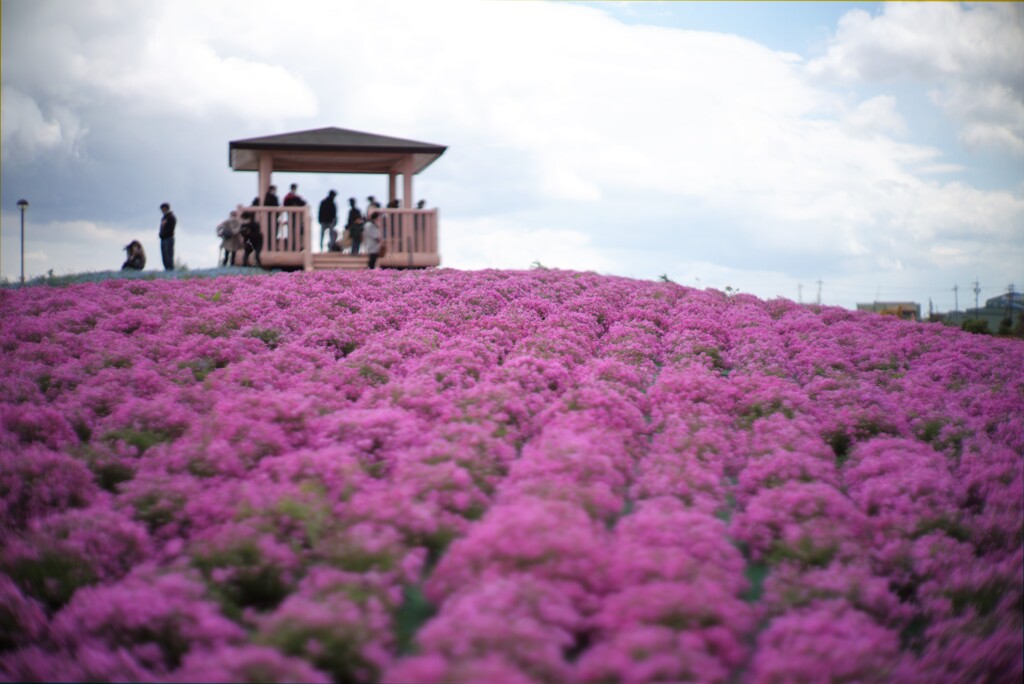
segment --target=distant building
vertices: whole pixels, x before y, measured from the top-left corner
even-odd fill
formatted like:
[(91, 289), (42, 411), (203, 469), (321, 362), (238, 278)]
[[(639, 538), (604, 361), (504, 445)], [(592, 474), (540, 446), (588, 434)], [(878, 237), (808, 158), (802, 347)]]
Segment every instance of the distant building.
[(921, 320), (921, 308), (920, 304), (913, 302), (880, 302), (876, 301), (871, 303), (858, 303), (856, 307), (858, 311), (866, 311), (895, 316), (902, 319), (917, 321)]
[(967, 320), (979, 320), (985, 322), (989, 332), (994, 333), (998, 332), (1001, 324), (1009, 316), (1012, 321), (1011, 325), (1016, 324), (1020, 317), (1024, 315), (1024, 293), (1016, 292), (1008, 292), (986, 300), (984, 307), (978, 308), (968, 308), (967, 310), (950, 312), (944, 316), (944, 323), (960, 327)]

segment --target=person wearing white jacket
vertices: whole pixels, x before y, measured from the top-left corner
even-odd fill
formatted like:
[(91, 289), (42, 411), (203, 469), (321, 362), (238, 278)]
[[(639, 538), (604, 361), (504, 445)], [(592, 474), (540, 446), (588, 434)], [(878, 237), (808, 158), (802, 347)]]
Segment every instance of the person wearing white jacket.
[(381, 244), (381, 233), (380, 229), (375, 222), (381, 212), (373, 211), (363, 226), (363, 232), (362, 239), (369, 255), (369, 268), (374, 269), (380, 252)]

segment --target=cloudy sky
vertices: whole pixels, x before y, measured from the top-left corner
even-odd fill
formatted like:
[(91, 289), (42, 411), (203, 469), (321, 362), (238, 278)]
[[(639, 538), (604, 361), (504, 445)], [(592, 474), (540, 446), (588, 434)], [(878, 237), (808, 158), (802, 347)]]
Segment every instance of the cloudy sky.
[[(973, 304), (972, 282), (980, 282), (982, 300), (1024, 283), (1024, 10), (1020, 4), (521, 2), (234, 0), (4, 0), (2, 12), (2, 276), (19, 277), (19, 198), (27, 199), (26, 275), (118, 269), (127, 240), (140, 239), (157, 269), (159, 203), (169, 201), (179, 217), (178, 254), (191, 268), (213, 267), (217, 258), (216, 225), (232, 207), (256, 194), (256, 175), (229, 170), (229, 140), (332, 126), (448, 145), (447, 153), (415, 179), (415, 197), (440, 208), (443, 265), (456, 268), (528, 268), (534, 263), (723, 289), (728, 286), (757, 295), (848, 306), (871, 300), (912, 300), (940, 311), (953, 309), (956, 284), (961, 309)], [(294, 181), (313, 203), (335, 187), (342, 196), (387, 195), (386, 177), (276, 174), (279, 187)]]

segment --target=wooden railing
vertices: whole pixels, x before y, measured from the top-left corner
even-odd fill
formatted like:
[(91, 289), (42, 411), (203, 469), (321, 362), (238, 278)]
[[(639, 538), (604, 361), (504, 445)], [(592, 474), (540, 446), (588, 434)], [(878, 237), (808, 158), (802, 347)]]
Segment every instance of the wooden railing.
[(262, 250), (264, 254), (288, 253), (293, 254), (303, 253), (302, 265), (307, 270), (312, 269), (312, 228), (311, 211), (309, 206), (268, 207), (260, 206), (240, 206), (236, 207), (243, 224), (247, 221), (246, 212), (252, 213), (259, 224), (263, 242)]
[[(417, 267), (437, 265), (439, 261), (438, 209), (381, 209), (377, 223), (387, 248), (387, 254), (381, 262), (391, 267)], [(269, 256), (268, 261), (276, 261), (275, 255), (285, 258), (295, 266), (302, 266), (306, 271), (313, 268), (313, 256), (314, 232), (319, 237), (320, 225), (313, 222), (310, 206), (269, 207), (240, 205), (236, 208), (241, 218), (247, 211), (254, 214), (263, 236), (263, 254)], [(345, 228), (338, 225), (339, 233)]]
[(389, 266), (416, 266), (414, 255), (439, 255), (438, 234), (438, 210), (434, 209), (381, 209), (382, 215), (378, 221), (387, 250), (385, 261)]

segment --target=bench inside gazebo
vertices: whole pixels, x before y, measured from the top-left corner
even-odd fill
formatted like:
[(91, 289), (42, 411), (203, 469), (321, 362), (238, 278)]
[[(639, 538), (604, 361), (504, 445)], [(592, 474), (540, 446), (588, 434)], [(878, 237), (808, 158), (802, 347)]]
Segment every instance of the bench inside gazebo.
[[(387, 248), (385, 256), (378, 261), (379, 266), (397, 268), (423, 268), (440, 265), (437, 209), (416, 209), (413, 197), (413, 178), (444, 153), (445, 146), (331, 127), (229, 142), (229, 164), (234, 171), (258, 171), (258, 196), (262, 202), (272, 182), (273, 173), (386, 174), (388, 178), (388, 205), (396, 199), (398, 176), (402, 177), (403, 189), (400, 208), (384, 208), (378, 222)], [(307, 206), (238, 206), (239, 211), (253, 212), (257, 216), (264, 239), (261, 261), (266, 268), (301, 268), (305, 270), (365, 268), (369, 257), (331, 252), (314, 253), (312, 247), (320, 229), (314, 210), (320, 203), (307, 198)], [(338, 196), (339, 233), (347, 215), (347, 202)]]

